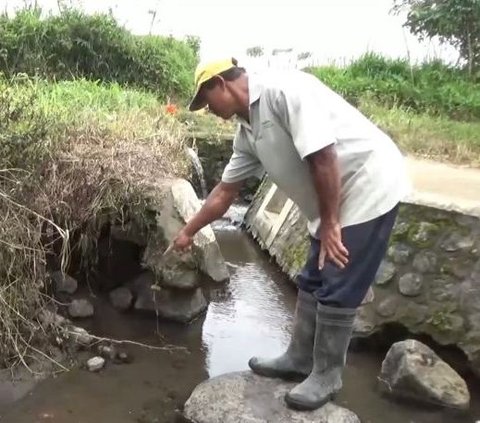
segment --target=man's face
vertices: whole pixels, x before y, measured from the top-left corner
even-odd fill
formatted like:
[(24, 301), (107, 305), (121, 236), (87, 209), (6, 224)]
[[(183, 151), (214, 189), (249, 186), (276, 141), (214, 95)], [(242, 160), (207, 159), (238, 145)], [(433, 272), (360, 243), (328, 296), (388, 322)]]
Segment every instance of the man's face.
[(235, 101), (224, 79), (220, 77), (215, 77), (215, 83), (213, 87), (203, 87), (201, 93), (203, 102), (213, 114), (226, 120), (231, 118), (235, 113)]

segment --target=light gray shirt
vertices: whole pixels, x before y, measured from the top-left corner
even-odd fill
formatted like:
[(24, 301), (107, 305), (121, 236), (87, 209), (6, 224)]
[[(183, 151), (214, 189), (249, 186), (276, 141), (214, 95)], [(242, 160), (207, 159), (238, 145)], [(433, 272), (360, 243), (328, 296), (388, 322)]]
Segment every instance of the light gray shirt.
[(231, 158), (223, 173), (222, 180), (230, 183), (240, 181), (252, 176), (261, 177), (266, 171), (273, 182), (292, 200), (296, 203), (309, 222), (309, 231), (315, 237), (320, 223), (318, 196), (305, 157), (333, 144), (336, 150), (341, 174), (341, 191), (340, 222), (343, 227), (366, 222), (382, 215), (391, 210), (408, 192), (410, 187), (402, 154), (391, 139), (350, 104), (312, 75), (299, 71), (272, 71), (264, 74), (249, 74), (250, 123), (241, 119), (235, 136)]

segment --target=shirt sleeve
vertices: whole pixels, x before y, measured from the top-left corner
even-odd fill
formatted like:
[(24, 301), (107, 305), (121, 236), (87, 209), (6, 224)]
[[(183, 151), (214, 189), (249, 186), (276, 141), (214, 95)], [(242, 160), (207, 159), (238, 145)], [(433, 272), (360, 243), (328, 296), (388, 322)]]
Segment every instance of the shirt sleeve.
[(279, 92), (277, 97), (276, 106), (280, 115), (284, 120), (293, 140), (296, 149), (302, 159), (313, 153), (318, 151), (328, 146), (336, 143), (335, 132), (332, 123), (332, 118), (321, 87), (317, 85), (318, 81), (314, 80), (312, 76), (305, 76), (304, 79), (294, 86)]
[(222, 177), (222, 181), (228, 183), (238, 182), (253, 177), (261, 179), (265, 172), (262, 165), (256, 156), (247, 146), (242, 134), (241, 130), (238, 130), (233, 145), (233, 153), (227, 165), (224, 170)]

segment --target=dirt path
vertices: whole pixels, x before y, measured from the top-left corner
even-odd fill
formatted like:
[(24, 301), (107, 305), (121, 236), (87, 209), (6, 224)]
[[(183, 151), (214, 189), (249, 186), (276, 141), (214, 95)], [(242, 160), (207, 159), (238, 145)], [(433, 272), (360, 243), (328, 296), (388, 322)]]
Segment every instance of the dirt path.
[(415, 192), (412, 196), (412, 201), (428, 205), (450, 209), (480, 217), (480, 169), (469, 168), (446, 164), (421, 160), (409, 157), (407, 163)]

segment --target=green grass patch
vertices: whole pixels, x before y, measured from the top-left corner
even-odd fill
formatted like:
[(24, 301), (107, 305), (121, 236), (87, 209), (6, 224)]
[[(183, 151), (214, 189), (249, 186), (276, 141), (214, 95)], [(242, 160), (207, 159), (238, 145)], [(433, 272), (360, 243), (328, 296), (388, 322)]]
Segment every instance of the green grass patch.
[(359, 109), (383, 130), (388, 133), (405, 153), (436, 160), (475, 166), (480, 166), (480, 121), (474, 122), (466, 122), (458, 121), (442, 116), (433, 116), (425, 113), (421, 114), (398, 106), (388, 108), (369, 99), (359, 100)]

